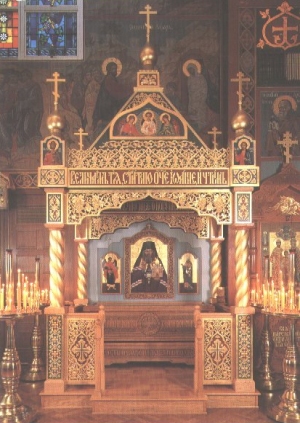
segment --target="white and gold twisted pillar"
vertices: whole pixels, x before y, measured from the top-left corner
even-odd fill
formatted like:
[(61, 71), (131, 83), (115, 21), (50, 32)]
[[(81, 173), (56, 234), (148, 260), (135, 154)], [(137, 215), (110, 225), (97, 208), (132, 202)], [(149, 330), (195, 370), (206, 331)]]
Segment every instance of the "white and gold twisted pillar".
[(50, 229), (50, 233), (49, 237), (50, 243), (50, 261), (49, 265), (50, 271), (50, 306), (59, 308), (60, 307), (64, 307), (64, 240), (63, 231), (60, 229)]
[(77, 280), (77, 298), (80, 299), (87, 299), (88, 295), (87, 294), (87, 268), (88, 264), (87, 263), (87, 240), (81, 240), (78, 244), (78, 259)]
[(249, 302), (249, 277), (248, 254), (248, 242), (249, 234), (248, 230), (244, 229), (238, 229), (235, 233), (235, 253), (236, 287), (235, 302), (235, 306), (240, 307), (247, 307)]
[(211, 249), (210, 260), (211, 258), (210, 267), (211, 292), (211, 298), (216, 298), (217, 296), (217, 290), (221, 285), (222, 280), (221, 276), (222, 264), (221, 243), (224, 239), (211, 239), (210, 241), (211, 245)]

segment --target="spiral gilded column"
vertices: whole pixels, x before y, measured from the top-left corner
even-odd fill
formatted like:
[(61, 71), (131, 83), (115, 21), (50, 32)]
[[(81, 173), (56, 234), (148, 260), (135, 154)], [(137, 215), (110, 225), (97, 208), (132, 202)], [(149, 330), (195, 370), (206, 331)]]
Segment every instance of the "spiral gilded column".
[(50, 305), (53, 307), (64, 307), (64, 239), (62, 231), (58, 230), (50, 229), (50, 262), (49, 266), (50, 270)]
[(78, 255), (77, 286), (77, 298), (80, 299), (86, 299), (87, 297), (87, 249), (86, 242), (79, 242), (78, 245)]
[(221, 269), (222, 265), (221, 244), (222, 240), (211, 240), (211, 253), (210, 258), (211, 256), (210, 268), (211, 290), (211, 297), (216, 299), (217, 295), (217, 290), (221, 285)]
[(235, 237), (235, 255), (236, 281), (236, 285), (235, 306), (240, 307), (244, 307), (248, 306), (249, 300), (249, 281), (248, 258), (248, 239), (249, 235), (248, 230), (242, 229), (236, 230)]

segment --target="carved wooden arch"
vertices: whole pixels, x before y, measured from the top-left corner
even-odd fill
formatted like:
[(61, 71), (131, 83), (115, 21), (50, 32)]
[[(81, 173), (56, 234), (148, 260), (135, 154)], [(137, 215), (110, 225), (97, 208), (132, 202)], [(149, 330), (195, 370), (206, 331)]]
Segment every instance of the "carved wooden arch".
[(95, 217), (100, 216), (103, 211), (111, 209), (120, 210), (123, 205), (129, 201), (143, 200), (148, 197), (158, 200), (168, 201), (174, 204), (179, 209), (195, 211), (198, 216), (206, 216), (214, 218), (219, 225), (231, 223), (232, 196), (230, 190), (226, 189), (222, 190), (181, 190), (147, 190), (93, 191), (69, 192), (67, 195), (67, 210), (68, 224), (80, 224), (86, 217)]
[(93, 217), (89, 218), (89, 224), (88, 239), (100, 239), (105, 234), (111, 233), (120, 228), (127, 228), (133, 224), (143, 222), (149, 221), (165, 223), (171, 228), (179, 228), (188, 233), (193, 233), (199, 238), (209, 238), (210, 233), (209, 228), (209, 219), (207, 216), (201, 217), (194, 212), (161, 213), (150, 212), (138, 213), (117, 212), (113, 213), (104, 213), (98, 217)]

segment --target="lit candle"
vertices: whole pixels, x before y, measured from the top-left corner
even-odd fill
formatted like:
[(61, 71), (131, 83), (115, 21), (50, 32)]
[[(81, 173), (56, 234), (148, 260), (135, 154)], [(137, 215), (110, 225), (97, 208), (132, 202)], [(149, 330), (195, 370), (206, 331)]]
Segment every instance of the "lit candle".
[(27, 282), (24, 282), (23, 295), (23, 307), (26, 312), (27, 306)]
[(35, 283), (37, 288), (39, 287), (40, 279), (40, 260), (37, 256), (35, 259), (36, 264), (35, 273)]
[(17, 287), (17, 309), (20, 310), (21, 310), (22, 307), (21, 302), (21, 297), (22, 293), (21, 282), (22, 281), (18, 280)]

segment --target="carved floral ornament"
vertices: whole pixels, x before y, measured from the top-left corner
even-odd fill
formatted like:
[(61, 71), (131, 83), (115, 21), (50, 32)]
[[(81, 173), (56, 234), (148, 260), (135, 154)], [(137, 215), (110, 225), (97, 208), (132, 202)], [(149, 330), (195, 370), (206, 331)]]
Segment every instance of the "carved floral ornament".
[(224, 168), (229, 166), (229, 149), (215, 149), (211, 150), (203, 147), (199, 148), (192, 142), (183, 140), (180, 144), (175, 141), (165, 140), (157, 140), (129, 141), (124, 140), (120, 141), (109, 141), (103, 146), (86, 150), (79, 150), (73, 149), (69, 151), (68, 163), (68, 167), (73, 168), (96, 169), (135, 169), (139, 168), (158, 169), (173, 167), (171, 168)]
[(257, 47), (264, 48), (265, 45), (275, 48), (281, 48), (284, 50), (295, 47), (300, 45), (299, 29), (300, 23), (300, 17), (292, 13), (293, 8), (285, 0), (277, 9), (280, 13), (272, 17), (270, 15), (270, 8), (260, 13), (262, 18), (267, 20), (262, 29), (262, 38), (258, 41)]
[(272, 209), (279, 210), (282, 214), (287, 215), (299, 215), (300, 213), (300, 203), (295, 200), (295, 199), (291, 197), (281, 196), (279, 202)]
[(203, 190), (197, 190), (189, 192), (182, 190), (165, 190), (153, 191), (149, 190), (136, 192), (123, 190), (125, 191), (87, 192), (83, 193), (71, 192), (68, 195), (68, 224), (79, 224), (84, 218), (94, 216), (99, 216), (103, 210), (114, 209), (120, 209), (125, 202), (141, 200), (149, 196), (157, 200), (169, 201), (173, 203), (180, 209), (186, 209), (195, 210), (199, 216), (209, 216), (214, 218), (218, 224), (231, 224), (232, 196), (230, 190), (211, 190), (207, 191)]

